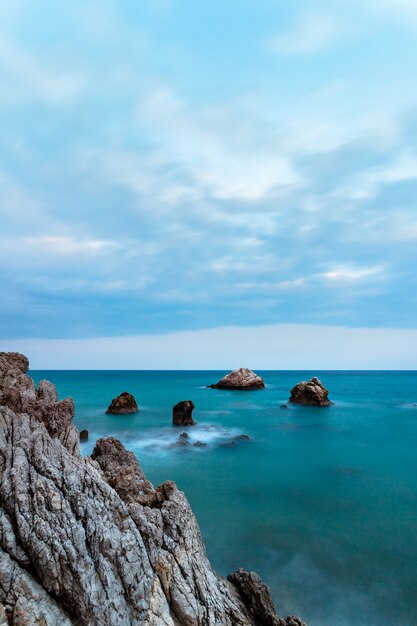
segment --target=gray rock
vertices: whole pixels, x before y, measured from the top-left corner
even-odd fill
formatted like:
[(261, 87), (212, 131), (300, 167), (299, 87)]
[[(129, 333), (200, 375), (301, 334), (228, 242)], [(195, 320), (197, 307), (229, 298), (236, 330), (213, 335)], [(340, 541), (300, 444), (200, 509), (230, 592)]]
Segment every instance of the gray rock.
[(252, 616), (254, 624), (261, 626), (307, 626), (298, 618), (290, 616), (284, 619), (277, 617), (274, 604), (269, 589), (255, 572), (248, 572), (241, 568), (235, 572), (227, 576), (228, 580), (234, 584), (239, 591), (243, 600), (248, 608)]
[(217, 389), (242, 390), (253, 390), (266, 387), (265, 386), (263, 379), (252, 371), (246, 368), (240, 368), (229, 373), (216, 383), (208, 386)]
[[(113, 438), (99, 440), (91, 457), (82, 458), (72, 440), (72, 432), (79, 441), (79, 433), (68, 419), (74, 408), (71, 401), (59, 401), (50, 385), (42, 384), (40, 392), (23, 372), (29, 365), (22, 357), (0, 352), (0, 625), (5, 613), (9, 622), (18, 626), (88, 626), (254, 626), (262, 624), (260, 600), (251, 596), (259, 592), (238, 581), (233, 584), (216, 575), (208, 561), (198, 525), (184, 494), (170, 481), (155, 489), (144, 475), (134, 454)], [(268, 602), (264, 614), (271, 612)]]

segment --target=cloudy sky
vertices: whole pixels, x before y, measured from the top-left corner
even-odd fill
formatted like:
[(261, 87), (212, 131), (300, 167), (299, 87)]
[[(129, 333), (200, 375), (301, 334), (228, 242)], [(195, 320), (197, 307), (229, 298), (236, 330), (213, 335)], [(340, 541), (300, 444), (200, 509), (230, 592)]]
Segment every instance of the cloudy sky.
[[(192, 0), (78, 0), (63, 3), (50, 0), (0, 0), (0, 270), (2, 289), (0, 304), (0, 343), (9, 348), (14, 344), (30, 351), (33, 341), (68, 341), (116, 341), (118, 337), (170, 336), (203, 338), (224, 327), (241, 328), (240, 338), (264, 329), (291, 332), (295, 343), (300, 331), (354, 333), (356, 329), (373, 328), (382, 340), (396, 330), (416, 352), (417, 174), (417, 0), (213, 0), (205, 3)], [(391, 365), (386, 355), (373, 365)], [(164, 367), (163, 357), (153, 365)], [(364, 345), (358, 330), (358, 346)]]

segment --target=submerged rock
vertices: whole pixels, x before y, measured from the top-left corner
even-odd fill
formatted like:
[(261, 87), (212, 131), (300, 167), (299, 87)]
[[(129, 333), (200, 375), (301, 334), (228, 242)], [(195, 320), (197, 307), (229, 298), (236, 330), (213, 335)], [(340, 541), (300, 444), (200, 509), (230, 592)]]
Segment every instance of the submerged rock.
[(194, 403), (190, 400), (185, 400), (176, 404), (173, 408), (173, 425), (178, 426), (191, 426), (196, 424), (192, 417), (192, 413), (194, 409)]
[[(145, 477), (134, 454), (113, 438), (98, 440), (91, 458), (79, 455), (79, 434), (69, 419), (73, 402), (56, 400), (56, 391), (51, 384), (41, 386), (42, 392), (38, 394), (34, 382), (23, 372), (24, 361), (0, 352), (0, 621), (18, 625), (73, 626), (84, 624), (91, 626), (218, 626), (261, 626), (274, 612), (267, 590), (258, 579), (253, 584), (233, 575), (230, 582), (216, 575), (207, 558), (199, 527), (184, 494), (169, 480), (156, 489)], [(275, 625), (291, 624), (276, 617)]]
[(194, 443), (192, 443), (188, 434), (184, 432), (180, 434), (179, 439), (170, 446), (171, 447), (189, 448), (190, 447), (207, 447), (207, 444), (205, 442), (197, 441)]
[(237, 390), (252, 390), (266, 387), (265, 386), (263, 379), (252, 371), (246, 368), (241, 368), (233, 371), (226, 375), (216, 384), (209, 385), (210, 388)]
[(329, 406), (335, 404), (328, 399), (328, 391), (316, 376), (311, 379), (312, 380), (300, 382), (291, 389), (291, 395), (289, 399), (289, 402), (302, 405), (319, 406)]
[(135, 399), (132, 394), (123, 391), (120, 395), (113, 399), (106, 412), (108, 414), (118, 415), (135, 413), (139, 411), (139, 409)]
[(219, 447), (233, 447), (244, 441), (250, 441), (251, 438), (247, 435), (245, 434), (241, 434), (232, 437), (226, 441), (220, 444), (219, 443)]

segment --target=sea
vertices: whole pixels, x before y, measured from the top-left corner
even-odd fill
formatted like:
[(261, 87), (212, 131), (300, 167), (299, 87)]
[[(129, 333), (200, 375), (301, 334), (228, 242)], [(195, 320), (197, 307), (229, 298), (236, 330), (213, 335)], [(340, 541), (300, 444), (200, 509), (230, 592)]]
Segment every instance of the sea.
[[(89, 441), (81, 445), (82, 455), (90, 454), (98, 437), (114, 436), (136, 454), (147, 477), (156, 485), (171, 479), (185, 492), (199, 523), (213, 569), (224, 576), (240, 567), (257, 572), (271, 589), (278, 613), (284, 616), (296, 613), (311, 626), (415, 626), (417, 622), (417, 371), (256, 371), (265, 379), (266, 389), (251, 391), (228, 391), (206, 388), (227, 373), (223, 371), (31, 371), (36, 382), (45, 378), (56, 384), (61, 399), (68, 396), (75, 398), (75, 426), (89, 431)], [(334, 406), (323, 408), (286, 405), (292, 385), (317, 375), (328, 389)], [(182, 448), (173, 445), (185, 429), (172, 426), (172, 406), (182, 400), (193, 400), (196, 426), (187, 428), (191, 444), (198, 441), (208, 445)], [(134, 395), (141, 410), (135, 415), (115, 416), (104, 414), (111, 400), (125, 390)], [(237, 437), (243, 433), (251, 439)]]

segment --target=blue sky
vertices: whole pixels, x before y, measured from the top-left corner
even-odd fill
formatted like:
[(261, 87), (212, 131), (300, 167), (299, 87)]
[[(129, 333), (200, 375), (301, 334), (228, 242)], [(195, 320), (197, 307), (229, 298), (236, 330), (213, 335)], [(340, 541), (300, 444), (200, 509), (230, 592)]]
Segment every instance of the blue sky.
[(0, 7), (0, 267), (2, 290), (0, 308), (0, 339), (75, 339), (150, 335), (221, 328), (292, 324), (350, 328), (416, 329), (417, 195), (417, 0), (316, 1), (240, 0), (197, 2), (176, 0), (39, 2), (1, 0)]

